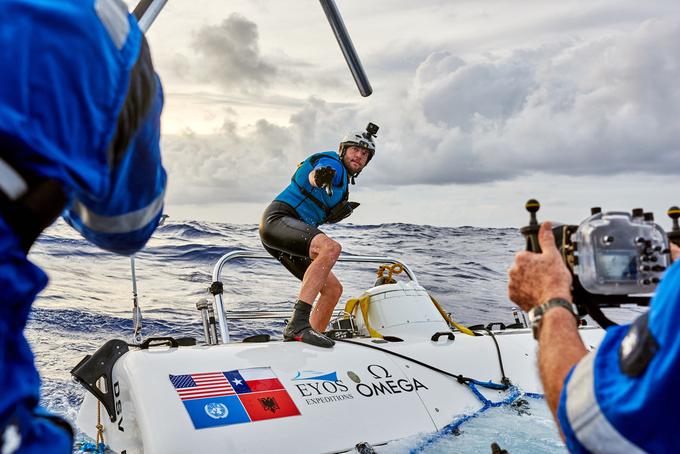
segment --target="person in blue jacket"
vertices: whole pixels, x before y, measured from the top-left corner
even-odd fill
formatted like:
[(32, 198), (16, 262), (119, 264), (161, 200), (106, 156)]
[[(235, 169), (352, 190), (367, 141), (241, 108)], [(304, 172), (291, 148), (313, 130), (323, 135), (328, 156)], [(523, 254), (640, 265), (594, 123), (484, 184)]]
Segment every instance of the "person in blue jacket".
[(163, 102), (161, 84), (153, 69), (148, 45), (135, 19), (121, 0), (3, 0), (0, 4), (1, 31), (0, 36), (0, 214), (0, 453), (71, 453), (73, 434), (69, 424), (38, 406), (40, 379), (24, 332), (32, 302), (47, 283), (47, 275), (28, 259), (28, 252), (36, 237), (60, 215), (87, 239), (102, 248), (124, 255), (132, 254), (143, 246), (156, 227), (162, 214), (166, 175), (161, 165), (159, 143), (161, 110)]
[(677, 452), (680, 442), (680, 427), (676, 409), (680, 407), (678, 380), (680, 374), (680, 331), (677, 324), (680, 319), (680, 249), (673, 245), (671, 251), (675, 262), (666, 273), (651, 302), (649, 310), (630, 324), (610, 327), (596, 351), (588, 351), (579, 336), (575, 316), (570, 307), (572, 278), (556, 248), (550, 222), (541, 226), (539, 237), (542, 253), (519, 252), (509, 274), (509, 298), (527, 311), (547, 303), (538, 330), (539, 351), (538, 360), (546, 400), (560, 428), (568, 449), (575, 453), (662, 453)]
[[(300, 341), (327, 348), (334, 346), (334, 341), (323, 334), (332, 316), (333, 311), (342, 294), (342, 284), (331, 271), (341, 252), (341, 245), (327, 236), (317, 227), (322, 224), (338, 222), (350, 215), (359, 204), (349, 201), (349, 186), (373, 157), (375, 152), (374, 138), (379, 127), (370, 122), (366, 130), (348, 134), (340, 144), (338, 153), (331, 151), (313, 154), (299, 165), (289, 184), (266, 209), (262, 217), (259, 230), (261, 240), (266, 250), (286, 267), (302, 283), (292, 318), (284, 329), (284, 339)], [(318, 296), (318, 300), (312, 309), (312, 305)]]

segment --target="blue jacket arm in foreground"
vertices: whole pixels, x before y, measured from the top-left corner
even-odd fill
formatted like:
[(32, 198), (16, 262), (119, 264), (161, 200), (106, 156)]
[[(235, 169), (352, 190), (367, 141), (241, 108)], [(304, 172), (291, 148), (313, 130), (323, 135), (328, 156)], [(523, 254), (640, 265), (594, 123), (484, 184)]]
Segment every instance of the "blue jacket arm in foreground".
[(559, 423), (571, 452), (652, 453), (676, 452), (680, 443), (677, 409), (680, 405), (680, 392), (677, 381), (680, 374), (680, 334), (677, 323), (680, 318), (680, 262), (676, 262), (666, 273), (652, 300), (649, 311), (629, 325), (610, 327), (597, 350), (586, 355), (571, 371), (565, 382), (558, 409)]
[(64, 219), (88, 240), (102, 248), (119, 254), (130, 255), (141, 249), (146, 243), (157, 226), (163, 211), (163, 202), (166, 183), (166, 173), (162, 167), (159, 143), (160, 135), (160, 115), (163, 103), (163, 96), (160, 81), (156, 79), (156, 93), (152, 106), (141, 126), (132, 138), (120, 161), (112, 167), (110, 192), (103, 198), (95, 199), (85, 194), (75, 194), (75, 198), (71, 205), (64, 213)]

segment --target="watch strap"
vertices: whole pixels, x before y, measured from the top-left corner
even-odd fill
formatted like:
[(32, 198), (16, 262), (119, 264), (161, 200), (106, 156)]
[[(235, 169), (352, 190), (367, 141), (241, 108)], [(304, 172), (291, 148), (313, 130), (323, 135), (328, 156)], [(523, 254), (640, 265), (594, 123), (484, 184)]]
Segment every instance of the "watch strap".
[(538, 340), (543, 317), (544, 317), (545, 313), (554, 308), (558, 307), (562, 307), (568, 310), (574, 317), (578, 326), (579, 318), (574, 305), (570, 302), (561, 298), (553, 298), (547, 302), (538, 306), (533, 307), (528, 313), (532, 328), (533, 336), (536, 340)]

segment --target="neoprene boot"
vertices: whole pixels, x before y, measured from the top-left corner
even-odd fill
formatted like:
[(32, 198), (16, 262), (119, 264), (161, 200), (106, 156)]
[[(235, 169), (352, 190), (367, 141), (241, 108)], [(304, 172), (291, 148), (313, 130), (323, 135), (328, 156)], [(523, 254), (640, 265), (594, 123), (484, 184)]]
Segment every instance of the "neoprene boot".
[(294, 312), (292, 317), (285, 328), (283, 334), (285, 341), (300, 341), (312, 345), (327, 348), (332, 347), (335, 343), (333, 340), (313, 329), (309, 322), (312, 306), (299, 299), (294, 307)]

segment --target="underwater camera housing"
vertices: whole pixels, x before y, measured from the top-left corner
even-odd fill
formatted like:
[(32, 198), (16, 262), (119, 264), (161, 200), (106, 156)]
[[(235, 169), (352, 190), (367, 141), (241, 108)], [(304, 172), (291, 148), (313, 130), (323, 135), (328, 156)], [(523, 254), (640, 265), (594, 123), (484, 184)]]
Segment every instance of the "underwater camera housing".
[(633, 217), (627, 213), (616, 212), (604, 214), (600, 212), (589, 217), (578, 226), (573, 243), (579, 246), (574, 270), (584, 288), (591, 293), (623, 295), (641, 293), (653, 293), (663, 273), (670, 264), (668, 240), (663, 229), (653, 222), (647, 221), (640, 217)]
[[(591, 208), (591, 215), (578, 225), (553, 225), (553, 231), (557, 246), (565, 263), (573, 276), (573, 297), (581, 315), (588, 314), (604, 328), (615, 324), (601, 312), (600, 307), (618, 307), (622, 304), (649, 305), (650, 297), (671, 262), (669, 244), (669, 239), (676, 235), (677, 216), (674, 217), (674, 231), (668, 234), (655, 222), (652, 213), (646, 213), (641, 209), (636, 209), (630, 214), (626, 212), (602, 212), (600, 208)], [(536, 213), (540, 208), (538, 201), (531, 199), (524, 206), (530, 214), (530, 224), (520, 229), (526, 240), (526, 250), (534, 252), (541, 252), (537, 236), (540, 225), (536, 219)], [(672, 217), (672, 207), (668, 213)]]

